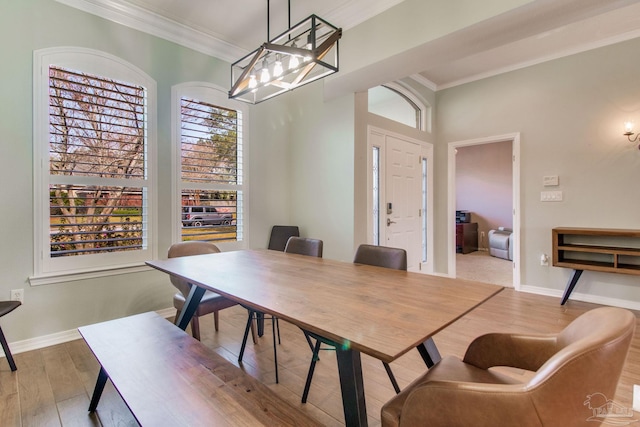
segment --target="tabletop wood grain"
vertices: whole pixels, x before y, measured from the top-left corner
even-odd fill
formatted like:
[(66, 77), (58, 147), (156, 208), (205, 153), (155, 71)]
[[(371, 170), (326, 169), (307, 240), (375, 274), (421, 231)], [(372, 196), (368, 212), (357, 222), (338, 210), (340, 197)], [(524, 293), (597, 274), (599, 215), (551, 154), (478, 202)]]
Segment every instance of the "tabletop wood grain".
[(501, 286), (364, 265), (266, 250), (243, 250), (231, 252), (151, 261), (146, 263), (159, 270), (182, 278), (201, 287), (214, 291), (242, 304), (273, 315), (335, 342), (387, 362), (395, 360), (502, 290)]

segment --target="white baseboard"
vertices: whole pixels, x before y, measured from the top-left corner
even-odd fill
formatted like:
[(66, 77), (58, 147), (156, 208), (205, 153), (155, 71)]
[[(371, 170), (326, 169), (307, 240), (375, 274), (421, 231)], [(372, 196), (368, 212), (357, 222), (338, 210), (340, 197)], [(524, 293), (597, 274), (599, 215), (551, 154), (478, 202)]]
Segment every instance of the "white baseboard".
[[(577, 292), (573, 291), (570, 296), (569, 301), (573, 300), (597, 304), (624, 308), (632, 310), (640, 310), (640, 302), (594, 295)], [(556, 297), (559, 299), (559, 304), (564, 294), (564, 290), (559, 290), (539, 287), (522, 285), (519, 291), (535, 294)]]
[[(43, 336), (14, 342), (8, 344), (12, 354), (16, 354), (29, 351), (43, 348), (75, 340), (82, 338), (77, 329), (70, 330)], [(175, 315), (175, 308), (165, 308), (167, 309), (157, 310), (156, 313), (163, 317), (168, 318)], [(5, 357), (4, 353), (0, 353), (0, 357)]]

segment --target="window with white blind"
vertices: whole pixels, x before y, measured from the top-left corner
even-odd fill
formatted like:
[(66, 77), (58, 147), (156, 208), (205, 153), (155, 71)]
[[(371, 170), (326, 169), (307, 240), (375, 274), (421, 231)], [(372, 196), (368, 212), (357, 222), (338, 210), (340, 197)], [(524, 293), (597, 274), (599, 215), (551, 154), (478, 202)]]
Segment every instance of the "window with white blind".
[(177, 107), (175, 118), (179, 125), (175, 133), (178, 170), (176, 174), (179, 178), (176, 203), (179, 207), (179, 217), (176, 221), (177, 227), (180, 231), (174, 240), (194, 240), (209, 241), (229, 246), (242, 246), (246, 227), (246, 190), (243, 164), (245, 159), (243, 148), (247, 114), (246, 107), (235, 101), (228, 100), (225, 93), (214, 86), (198, 83), (180, 85), (174, 89), (174, 103)]
[(152, 116), (149, 111), (150, 100), (155, 98), (155, 83), (145, 74), (119, 59), (97, 51), (64, 48), (36, 51), (34, 57), (34, 142), (36, 186), (35, 197), (35, 226), (36, 266), (35, 277), (80, 275), (88, 273), (139, 266), (153, 255), (153, 149)]

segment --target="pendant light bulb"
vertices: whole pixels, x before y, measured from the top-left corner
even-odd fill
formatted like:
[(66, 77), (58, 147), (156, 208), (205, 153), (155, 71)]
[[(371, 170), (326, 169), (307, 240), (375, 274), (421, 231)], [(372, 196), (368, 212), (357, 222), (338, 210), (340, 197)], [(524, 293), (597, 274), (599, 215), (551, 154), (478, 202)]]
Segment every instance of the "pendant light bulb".
[(250, 79), (248, 85), (249, 88), (252, 89), (256, 88), (257, 84), (257, 80), (255, 74), (251, 74), (250, 77)]
[[(289, 60), (289, 64), (288, 69), (291, 70), (297, 70), (297, 69), (299, 66), (299, 60), (297, 56), (295, 55), (291, 55)], [(295, 41), (291, 44), (293, 48), (297, 48)]]
[(283, 73), (283, 68), (280, 55), (278, 54), (277, 53), (276, 58), (274, 65), (273, 73), (274, 77), (280, 77)]
[(299, 60), (297, 56), (291, 56), (289, 62), (289, 70), (297, 70), (297, 69), (299, 66)]
[[(307, 44), (305, 45), (305, 49), (309, 51), (311, 51), (313, 47), (312, 42), (312, 38), (310, 33), (307, 37)], [(312, 55), (308, 54), (303, 57), (304, 62), (307, 62), (311, 60), (311, 56)]]
[(268, 83), (270, 80), (270, 75), (268, 67), (268, 64), (265, 57), (263, 61), (263, 67), (261, 71), (260, 82), (263, 83)]

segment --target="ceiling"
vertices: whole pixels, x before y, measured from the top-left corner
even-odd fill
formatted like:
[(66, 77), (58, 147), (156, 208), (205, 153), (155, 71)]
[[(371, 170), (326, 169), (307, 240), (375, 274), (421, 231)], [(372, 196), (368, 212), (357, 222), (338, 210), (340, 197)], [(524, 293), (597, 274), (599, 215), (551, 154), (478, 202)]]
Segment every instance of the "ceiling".
[[(411, 76), (432, 89), (437, 90), (496, 74), (640, 36), (640, 0), (534, 0), (526, 5), (472, 26), (442, 37), (412, 50), (406, 68)], [(71, 6), (180, 44), (233, 63), (267, 40), (267, 0), (56, 0)], [(345, 31), (346, 38), (349, 29), (400, 3), (405, 0), (295, 0), (290, 3), (290, 20), (293, 25), (313, 13)], [(288, 28), (288, 0), (270, 0), (269, 37), (273, 38)], [(397, 70), (398, 63), (390, 65)], [(415, 60), (416, 55), (423, 60)]]

